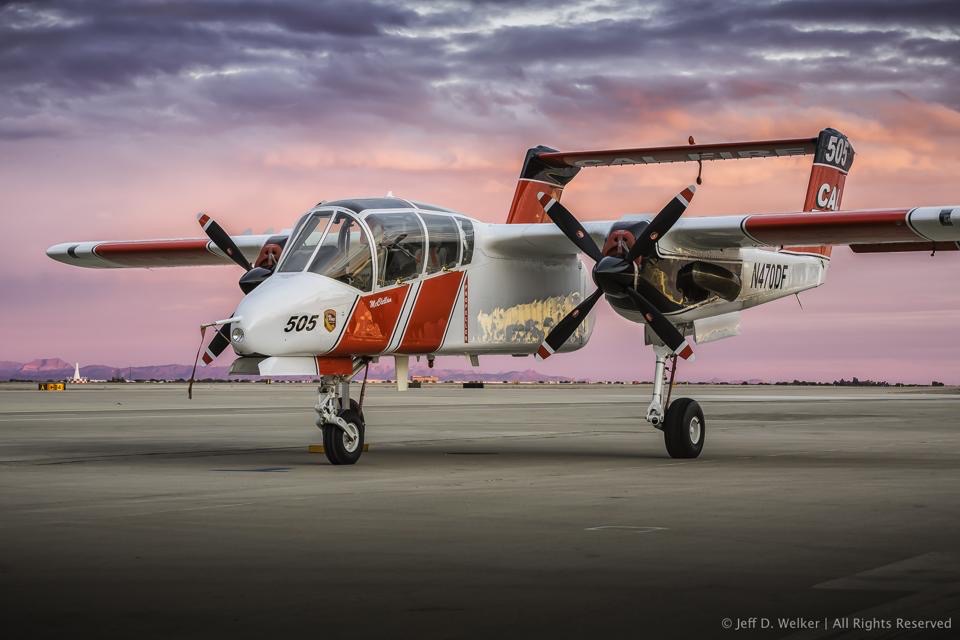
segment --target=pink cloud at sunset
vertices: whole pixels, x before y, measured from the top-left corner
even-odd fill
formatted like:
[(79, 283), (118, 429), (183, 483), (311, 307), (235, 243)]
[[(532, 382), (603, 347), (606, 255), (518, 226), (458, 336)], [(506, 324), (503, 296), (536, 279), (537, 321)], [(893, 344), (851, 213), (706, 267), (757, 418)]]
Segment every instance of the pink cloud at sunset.
[[(857, 13), (856, 2), (725, 3), (688, 13), (678, 3), (585, 2), (577, 10), (536, 2), (506, 6), (481, 3), (279, 3), (177, 3), (170, 5), (9, 4), (0, 9), (0, 211), (5, 233), (5, 274), (0, 283), (1, 361), (52, 357), (117, 366), (191, 361), (197, 345), (199, 323), (227, 315), (240, 298), (235, 267), (152, 270), (81, 270), (50, 261), (45, 247), (63, 241), (200, 236), (194, 214), (207, 210), (232, 233), (285, 229), (318, 200), (394, 194), (446, 206), (486, 221), (504, 221), (525, 150), (539, 143), (566, 150), (684, 143), (690, 134), (700, 142), (812, 136), (827, 125), (847, 133), (858, 152), (844, 192), (843, 209), (960, 204), (960, 97), (957, 68), (960, 28), (953, 3), (890, 3), (868, 16)], [(960, 253), (856, 255), (842, 247), (835, 249), (826, 286), (794, 297), (745, 312), (740, 337), (698, 347), (696, 362), (679, 368), (682, 380), (830, 380), (846, 377), (959, 384)], [(686, 216), (800, 210), (810, 168), (809, 157), (705, 164), (704, 182)], [(614, 219), (625, 213), (655, 211), (696, 176), (696, 166), (584, 169), (564, 194), (564, 203), (584, 220)], [(535, 368), (545, 373), (604, 379), (650, 379), (652, 358), (639, 329), (599, 305), (597, 327), (587, 348), (546, 362), (491, 357), (484, 369)]]

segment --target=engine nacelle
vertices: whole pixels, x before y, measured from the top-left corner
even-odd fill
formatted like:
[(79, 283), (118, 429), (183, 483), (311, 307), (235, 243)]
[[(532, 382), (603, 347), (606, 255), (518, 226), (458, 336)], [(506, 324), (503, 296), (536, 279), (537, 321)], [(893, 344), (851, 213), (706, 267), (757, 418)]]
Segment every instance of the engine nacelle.
[(727, 301), (734, 301), (740, 294), (743, 285), (740, 277), (728, 270), (716, 264), (700, 261), (695, 261), (683, 267), (679, 272), (677, 278), (677, 286), (687, 297), (695, 299), (706, 299), (710, 294), (714, 294)]

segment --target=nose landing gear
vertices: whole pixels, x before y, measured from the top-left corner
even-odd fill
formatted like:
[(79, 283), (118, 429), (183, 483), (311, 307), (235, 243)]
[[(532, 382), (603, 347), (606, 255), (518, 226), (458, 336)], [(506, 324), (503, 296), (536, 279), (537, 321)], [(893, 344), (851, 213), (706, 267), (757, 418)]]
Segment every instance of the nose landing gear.
[[(350, 376), (322, 376), (315, 410), (317, 414), (316, 424), (323, 432), (324, 452), (329, 462), (334, 465), (348, 465), (357, 463), (364, 449), (365, 424), (361, 404), (349, 398)], [(367, 381), (364, 377), (364, 387)]]
[[(677, 356), (669, 348), (662, 345), (654, 345), (656, 362), (651, 403), (648, 407), (646, 418), (654, 427), (663, 431), (665, 444), (668, 454), (673, 458), (697, 458), (702, 451), (705, 439), (706, 423), (701, 407), (695, 400), (688, 398), (678, 398), (671, 403), (670, 399), (677, 365)], [(669, 357), (671, 361), (669, 381), (666, 380), (666, 361)], [(666, 397), (663, 396), (666, 382)]]

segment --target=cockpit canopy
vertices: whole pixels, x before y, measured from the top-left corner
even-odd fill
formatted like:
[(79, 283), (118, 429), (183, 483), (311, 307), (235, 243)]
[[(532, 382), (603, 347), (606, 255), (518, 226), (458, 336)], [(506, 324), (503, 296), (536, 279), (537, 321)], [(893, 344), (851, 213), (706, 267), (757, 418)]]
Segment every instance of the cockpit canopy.
[[(474, 229), (471, 220), (444, 210), (400, 209), (361, 209), (357, 206), (341, 207), (336, 202), (320, 206), (304, 215), (295, 228), (277, 269), (281, 273), (308, 271), (334, 279), (365, 292), (471, 263), (474, 246)], [(343, 201), (351, 206), (364, 201)]]

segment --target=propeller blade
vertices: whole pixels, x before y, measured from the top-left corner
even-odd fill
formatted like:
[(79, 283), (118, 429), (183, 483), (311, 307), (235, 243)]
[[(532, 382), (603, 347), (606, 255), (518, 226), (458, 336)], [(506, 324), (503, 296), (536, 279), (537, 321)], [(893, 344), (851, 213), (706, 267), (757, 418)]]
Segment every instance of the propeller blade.
[(657, 241), (668, 232), (685, 211), (696, 190), (696, 185), (690, 185), (666, 204), (657, 215), (644, 230), (642, 234), (638, 237), (625, 258), (628, 262), (632, 262), (639, 257), (652, 255)]
[(597, 263), (603, 258), (602, 252), (578, 220), (562, 205), (548, 194), (541, 192), (537, 198), (549, 217), (578, 248)]
[(201, 358), (204, 366), (211, 364), (226, 348), (230, 343), (230, 338), (231, 324), (224, 324), (219, 327), (217, 332), (211, 340)]
[(624, 288), (626, 292), (636, 304), (653, 332), (676, 354), (685, 359), (694, 359), (693, 349), (682, 334), (657, 308), (638, 292), (630, 288)]
[(198, 214), (198, 222), (212, 242), (232, 260), (247, 271), (250, 271), (253, 267), (230, 237), (217, 222), (204, 213)]
[(195, 379), (196, 370), (198, 362), (201, 358), (201, 349), (203, 349), (203, 340), (205, 335), (206, 329), (219, 323), (218, 330), (208, 345), (202, 356), (202, 362), (204, 367), (213, 362), (224, 350), (230, 343), (230, 332), (231, 322), (240, 319), (232, 315), (230, 318), (214, 323), (210, 323), (202, 324), (200, 328), (201, 332), (201, 341), (189, 380), (188, 385), (188, 398), (192, 400), (192, 389)]
[(602, 289), (597, 289), (555, 325), (538, 349), (536, 356), (538, 360), (545, 360), (564, 344), (582, 323), (603, 293)]

